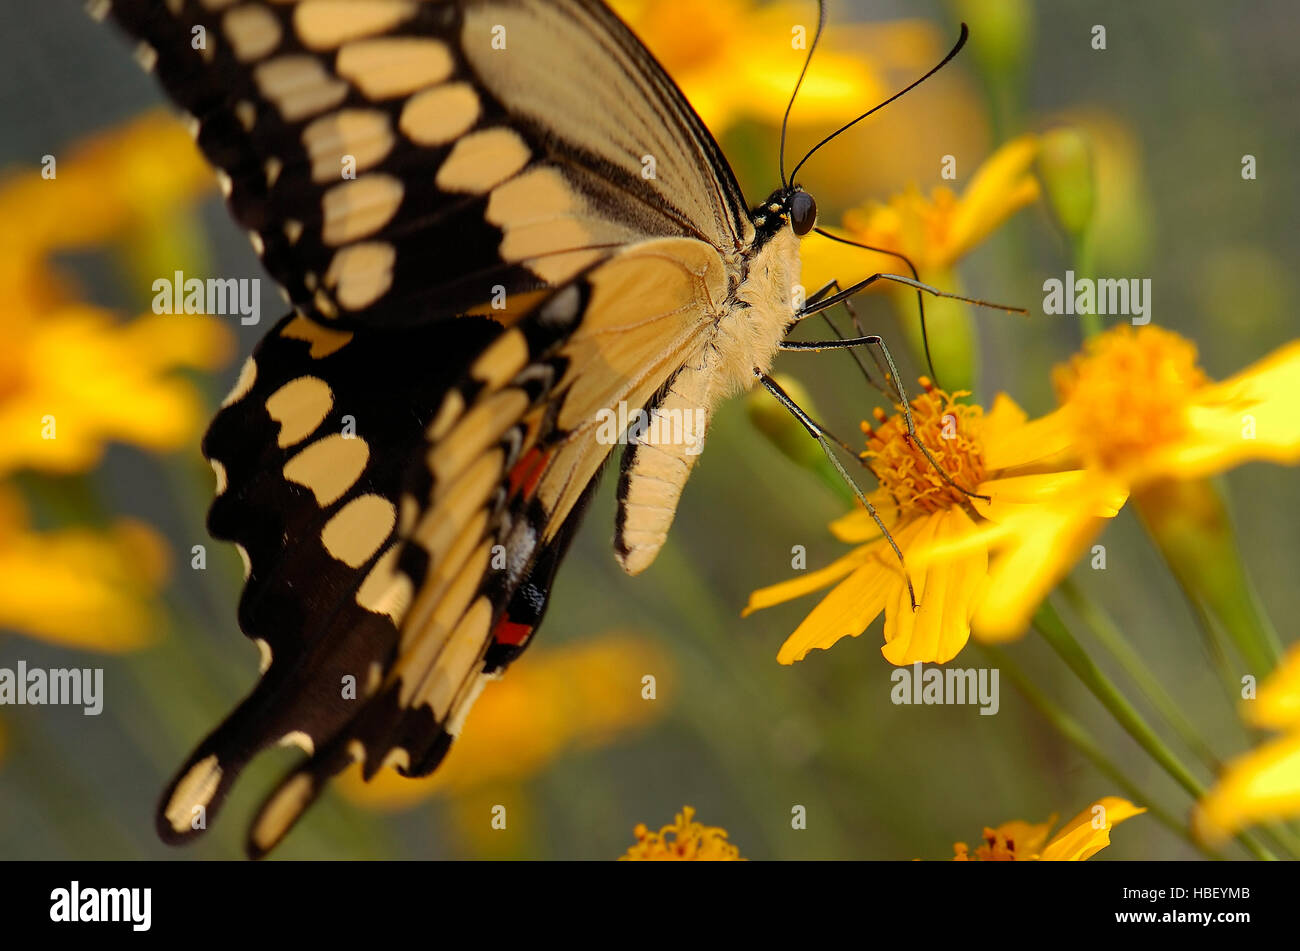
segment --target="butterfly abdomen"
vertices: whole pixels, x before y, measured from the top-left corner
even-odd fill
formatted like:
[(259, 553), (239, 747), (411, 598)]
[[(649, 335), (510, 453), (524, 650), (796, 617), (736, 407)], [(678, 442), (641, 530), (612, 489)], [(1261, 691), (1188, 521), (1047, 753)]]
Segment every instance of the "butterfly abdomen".
[(683, 489), (701, 450), (716, 398), (713, 392), (716, 386), (719, 356), (716, 350), (706, 346), (695, 361), (683, 367), (644, 417), (644, 426), (634, 425), (624, 457), (618, 490), (619, 509), (616, 523), (615, 552), (622, 567), (630, 574), (638, 574), (650, 565), (666, 540)]
[(631, 432), (624, 458), (618, 493), (619, 506), (614, 548), (620, 564), (630, 574), (638, 574), (650, 565), (666, 540), (684, 487), (701, 450), (716, 404), (733, 393), (754, 387), (756, 369), (767, 373), (793, 316), (793, 292), (799, 278), (798, 238), (787, 228), (773, 237), (756, 254), (730, 306), (717, 316), (714, 330), (647, 411), (642, 433)]

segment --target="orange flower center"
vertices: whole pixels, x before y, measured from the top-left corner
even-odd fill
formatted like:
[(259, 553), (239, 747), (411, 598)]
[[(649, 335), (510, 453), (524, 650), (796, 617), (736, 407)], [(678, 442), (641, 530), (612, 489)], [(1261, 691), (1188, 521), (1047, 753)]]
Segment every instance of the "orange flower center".
[(1070, 408), (1079, 445), (1088, 460), (1114, 470), (1123, 467), (1133, 456), (1183, 437), (1187, 427), (1185, 409), (1197, 390), (1209, 381), (1196, 362), (1196, 345), (1174, 333), (1149, 325), (1136, 329), (1125, 326), (1090, 339), (1086, 353), (1074, 357), (1070, 363), (1056, 368), (1053, 377), (1061, 403)]
[(868, 448), (862, 455), (879, 481), (881, 489), (897, 503), (900, 516), (941, 511), (964, 503), (968, 497), (960, 489), (975, 491), (985, 476), (980, 430), (983, 416), (982, 408), (957, 402), (956, 398), (967, 394), (948, 395), (923, 377), (920, 382), (924, 392), (910, 403), (917, 437), (933, 459), (934, 464), (908, 435), (905, 420), (901, 413), (890, 416), (877, 407), (874, 414), (878, 425), (861, 424)]
[(960, 842), (954, 844), (954, 861), (1017, 861), (1016, 842), (1011, 838), (998, 830), (986, 827), (983, 832), (983, 842), (976, 850), (974, 858), (971, 857), (967, 844)]
[(694, 821), (694, 809), (688, 806), (676, 815), (674, 824), (664, 827), (658, 832), (652, 832), (643, 824), (638, 824), (633, 831), (638, 842), (621, 858), (634, 861), (730, 861), (741, 860), (738, 848), (727, 841), (727, 832), (721, 828), (706, 826)]

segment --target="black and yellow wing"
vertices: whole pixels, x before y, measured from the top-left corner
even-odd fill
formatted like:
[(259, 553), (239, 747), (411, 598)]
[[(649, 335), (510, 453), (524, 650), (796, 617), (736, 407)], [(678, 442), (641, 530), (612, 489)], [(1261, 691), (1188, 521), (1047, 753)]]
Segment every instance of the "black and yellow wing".
[(273, 848), (333, 774), (358, 760), (367, 776), (387, 765), (413, 776), (435, 769), (485, 678), (495, 675), (527, 644), (544, 611), (551, 581), (611, 446), (598, 439), (601, 409), (649, 404), (694, 353), (736, 286), (736, 256), (754, 234), (735, 182), (715, 143), (671, 81), (629, 31), (597, 0), (258, 0), (116, 0), (98, 4), (140, 41), (140, 57), (194, 120), (199, 145), (225, 177), (231, 209), (296, 307), (259, 345), (204, 440), (219, 481), (209, 528), (240, 546), (247, 572), (239, 623), (262, 651), (263, 676), (256, 688), (193, 753), (163, 797), (157, 828), (170, 841), (190, 840), (207, 824), (244, 764), (268, 744), (295, 743), (308, 754), (269, 797), (251, 828), (249, 851), (258, 856)]
[(752, 231), (738, 187), (715, 142), (659, 65), (599, 0), (256, 0), (114, 0), (99, 4), (142, 43), (138, 54), (192, 118), (199, 147), (221, 173), (233, 216), (249, 233), (268, 270), (302, 311), (343, 324), (400, 325), (480, 311), (495, 297), (560, 285), (622, 246), (651, 237), (690, 236), (730, 253)]

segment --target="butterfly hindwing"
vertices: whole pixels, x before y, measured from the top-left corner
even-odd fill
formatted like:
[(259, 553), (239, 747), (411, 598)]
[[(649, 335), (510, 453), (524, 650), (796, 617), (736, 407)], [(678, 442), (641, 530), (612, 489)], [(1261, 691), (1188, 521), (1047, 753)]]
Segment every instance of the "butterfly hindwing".
[(264, 674), (255, 691), (197, 751), (178, 775), (186, 795), (166, 794), (159, 827), (168, 839), (191, 835), (196, 804), (211, 812), (248, 758), (269, 744), (287, 741), (310, 749), (332, 736), (353, 712), (369, 680), (386, 666), (397, 639), (397, 604), (385, 603), (386, 591), (363, 583), (397, 529), (398, 513), (411, 466), (425, 443), (425, 426), (466, 363), (503, 331), (487, 320), (458, 321), (449, 326), (355, 335), (324, 328), (294, 315), (273, 328), (246, 363), (234, 390), (210, 427), (203, 444), (217, 474), (218, 491), (207, 520), (213, 536), (237, 543), (247, 577), (239, 606), (240, 626), (259, 646)]
[(392, 565), (376, 564), (377, 576), (401, 566), (400, 588), (410, 579), (413, 593), (400, 617), (398, 643), (378, 686), (352, 719), (272, 792), (252, 826), (250, 853), (262, 855), (281, 839), (330, 778), (356, 760), (367, 777), (386, 765), (414, 777), (428, 773), (440, 762), (482, 685), (518, 655), (541, 620), (554, 574), (613, 446), (600, 424), (621, 403), (646, 405), (678, 369), (707, 320), (699, 304), (700, 288), (720, 293), (721, 265), (703, 266), (713, 252), (699, 242), (679, 238), (627, 250), (555, 294), (481, 352), (460, 384), (449, 391), (427, 428), (428, 443), (402, 505), (417, 514), (399, 526)]

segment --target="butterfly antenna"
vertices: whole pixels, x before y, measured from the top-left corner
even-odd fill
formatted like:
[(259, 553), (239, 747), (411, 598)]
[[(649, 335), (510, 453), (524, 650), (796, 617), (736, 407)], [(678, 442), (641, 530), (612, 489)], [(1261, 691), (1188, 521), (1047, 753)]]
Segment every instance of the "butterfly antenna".
[(783, 188), (787, 185), (784, 162), (787, 130), (790, 114), (795, 100), (810, 64), (812, 57), (822, 33), (826, 17), (825, 0), (818, 0), (819, 9), (817, 29), (795, 86), (784, 114), (781, 130), (779, 163), (781, 179)]
[(864, 119), (893, 102), (932, 76), (953, 59), (966, 43), (969, 33), (967, 26), (963, 21), (959, 38), (954, 46), (944, 59), (922, 76), (892, 96), (833, 132), (820, 141), (805, 155), (795, 167), (791, 175), (791, 182), (798, 174), (799, 170), (817, 150)]

